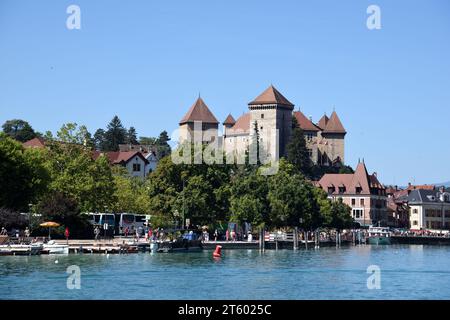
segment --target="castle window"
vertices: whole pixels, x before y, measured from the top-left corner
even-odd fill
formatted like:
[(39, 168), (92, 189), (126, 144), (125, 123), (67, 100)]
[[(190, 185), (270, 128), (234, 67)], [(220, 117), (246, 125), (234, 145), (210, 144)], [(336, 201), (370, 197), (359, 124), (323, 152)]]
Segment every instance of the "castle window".
[(365, 205), (365, 203), (364, 199), (360, 199), (360, 205), (363, 206)]
[(264, 114), (262, 113), (261, 115), (261, 119), (264, 119)]

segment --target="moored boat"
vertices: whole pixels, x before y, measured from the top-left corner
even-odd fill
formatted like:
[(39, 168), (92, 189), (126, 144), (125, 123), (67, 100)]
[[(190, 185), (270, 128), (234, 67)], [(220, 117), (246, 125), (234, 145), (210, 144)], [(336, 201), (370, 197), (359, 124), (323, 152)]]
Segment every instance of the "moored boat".
[(69, 246), (67, 245), (62, 244), (58, 244), (54, 241), (53, 240), (43, 244), (43, 253), (52, 254), (69, 254)]
[(368, 231), (368, 242), (369, 244), (378, 245), (390, 245), (391, 243), (391, 233), (388, 227), (370, 227)]
[(0, 245), (0, 255), (38, 255), (42, 253), (43, 247), (41, 244), (32, 244), (28, 245), (24, 244), (10, 244), (6, 245)]

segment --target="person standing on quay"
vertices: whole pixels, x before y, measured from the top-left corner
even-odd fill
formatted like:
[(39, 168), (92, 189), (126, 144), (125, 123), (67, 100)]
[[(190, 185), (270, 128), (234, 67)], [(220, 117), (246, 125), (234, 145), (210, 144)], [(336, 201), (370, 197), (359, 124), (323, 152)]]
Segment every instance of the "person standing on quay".
[(230, 233), (228, 229), (226, 231), (226, 241), (228, 242), (229, 241)]
[(215, 242), (217, 242), (218, 236), (218, 231), (216, 228), (214, 234)]
[(98, 240), (100, 232), (100, 230), (97, 225), (94, 230), (95, 240)]

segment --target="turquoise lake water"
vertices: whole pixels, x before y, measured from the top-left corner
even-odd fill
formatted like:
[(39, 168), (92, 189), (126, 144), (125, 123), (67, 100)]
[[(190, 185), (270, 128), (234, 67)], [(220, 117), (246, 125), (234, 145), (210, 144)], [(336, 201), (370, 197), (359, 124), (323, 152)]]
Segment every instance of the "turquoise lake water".
[[(256, 250), (224, 250), (222, 259), (214, 260), (211, 250), (192, 253), (145, 253), (122, 255), (73, 254), (65, 256), (6, 256), (0, 257), (0, 299), (259, 299), (450, 299), (450, 247), (412, 245), (408, 246), (366, 246), (327, 248), (294, 251), (290, 250), (268, 250), (263, 254)], [(81, 288), (72, 290), (67, 289), (67, 266), (78, 265), (81, 272)], [(367, 285), (367, 267), (376, 264), (380, 269), (380, 289), (368, 290)]]

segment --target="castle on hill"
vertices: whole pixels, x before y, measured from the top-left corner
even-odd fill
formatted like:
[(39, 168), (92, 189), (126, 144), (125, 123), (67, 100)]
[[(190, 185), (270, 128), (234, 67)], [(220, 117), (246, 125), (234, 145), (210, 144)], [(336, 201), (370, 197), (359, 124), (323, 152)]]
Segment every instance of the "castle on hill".
[(344, 164), (345, 139), (346, 131), (335, 111), (334, 110), (329, 118), (326, 114), (316, 123), (299, 111), (294, 111), (294, 105), (281, 94), (275, 87), (271, 86), (248, 104), (248, 112), (240, 116), (236, 121), (230, 113), (223, 122), (223, 135), (219, 137), (219, 122), (201, 97), (197, 99), (179, 123), (179, 130), (180, 144), (187, 140), (194, 141), (194, 135), (201, 138), (203, 142), (215, 143), (227, 153), (240, 154), (245, 153), (257, 133), (261, 144), (270, 158), (276, 160), (286, 155), (286, 147), (291, 138), (293, 116), (304, 132), (306, 142), (310, 157), (314, 164), (339, 166)]

